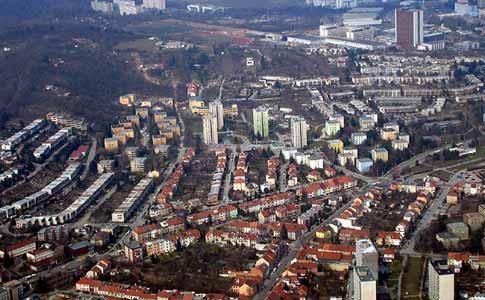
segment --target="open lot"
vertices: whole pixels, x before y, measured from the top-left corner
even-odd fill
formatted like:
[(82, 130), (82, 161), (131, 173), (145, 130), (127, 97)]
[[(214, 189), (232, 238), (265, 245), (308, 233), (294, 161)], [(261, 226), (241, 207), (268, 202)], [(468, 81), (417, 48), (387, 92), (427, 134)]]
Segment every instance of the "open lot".
[(177, 252), (158, 258), (154, 258), (152, 262), (136, 265), (125, 265), (119, 262), (118, 267), (120, 274), (111, 279), (118, 282), (134, 284), (141, 284), (154, 290), (168, 289), (191, 290), (195, 290), (201, 292), (212, 292), (227, 293), (232, 283), (232, 279), (218, 276), (225, 270), (243, 270), (248, 263), (253, 263), (256, 258), (254, 249), (250, 249), (243, 247), (227, 247), (223, 248), (213, 245), (208, 245), (204, 243), (200, 243), (181, 252)]
[(109, 222), (111, 219), (111, 214), (113, 210), (117, 208), (128, 195), (131, 191), (134, 186), (130, 183), (123, 183), (125, 184), (120, 184), (118, 189), (109, 200), (100, 205), (96, 211), (92, 213), (91, 218), (90, 216), (90, 221), (94, 223), (98, 223)]
[(409, 257), (408, 261), (404, 268), (404, 272), (402, 282), (402, 296), (408, 299), (421, 299), (420, 295), (422, 275), (423, 275), (423, 264), (425, 259), (422, 257)]

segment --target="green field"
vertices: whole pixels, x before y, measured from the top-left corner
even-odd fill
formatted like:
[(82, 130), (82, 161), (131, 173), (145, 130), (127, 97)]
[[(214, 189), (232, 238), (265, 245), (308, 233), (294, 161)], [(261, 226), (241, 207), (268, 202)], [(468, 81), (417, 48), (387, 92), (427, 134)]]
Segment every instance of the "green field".
[(397, 297), (397, 293), (399, 278), (400, 273), (402, 269), (402, 258), (399, 257), (394, 260), (390, 266), (390, 273), (387, 279), (385, 279), (385, 283), (388, 288), (390, 293), (391, 299), (396, 299)]
[(405, 267), (403, 276), (402, 281), (402, 297), (408, 299), (420, 299), (419, 295), (420, 293), (423, 268), (423, 257), (409, 257), (409, 258)]
[(150, 40), (147, 38), (143, 39), (139, 39), (130, 41), (126, 41), (119, 44), (115, 47), (115, 49), (120, 50), (132, 50), (139, 51), (154, 52), (158, 52), (159, 50), (157, 46), (156, 45), (157, 40)]

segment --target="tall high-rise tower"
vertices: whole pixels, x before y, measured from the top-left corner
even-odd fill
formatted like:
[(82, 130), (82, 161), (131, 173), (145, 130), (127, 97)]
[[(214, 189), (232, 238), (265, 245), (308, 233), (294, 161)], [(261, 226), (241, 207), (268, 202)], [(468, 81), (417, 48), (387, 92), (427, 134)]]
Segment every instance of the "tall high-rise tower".
[(430, 300), (450, 300), (455, 299), (454, 294), (454, 275), (453, 271), (449, 268), (447, 260), (437, 260), (435, 261), (429, 261), (428, 266), (428, 295)]
[(308, 126), (304, 118), (300, 117), (293, 117), (290, 121), (291, 136), (292, 144), (295, 148), (301, 148), (306, 147), (308, 143), (307, 140), (307, 136)]
[(217, 118), (214, 114), (210, 114), (203, 117), (203, 139), (204, 143), (209, 144), (218, 144), (218, 131), (217, 124), (218, 126)]
[(412, 49), (423, 43), (424, 37), (424, 29), (423, 10), (407, 10), (395, 9), (395, 39), (396, 45), (405, 49)]
[(264, 106), (259, 106), (261, 107), (254, 108), (253, 111), (253, 123), (254, 135), (262, 137), (268, 137), (269, 135), (269, 111), (268, 107)]
[(356, 266), (365, 266), (369, 268), (373, 274), (373, 277), (377, 280), (378, 276), (379, 266), (379, 256), (377, 250), (371, 240), (367, 239), (356, 240), (356, 251), (355, 255), (356, 261)]
[(219, 130), (223, 128), (224, 126), (224, 120), (223, 115), (224, 117), (224, 110), (221, 101), (216, 100), (218, 101), (210, 102), (209, 105), (209, 112), (217, 117), (217, 126)]
[(356, 266), (352, 272), (353, 276), (353, 299), (358, 300), (376, 300), (377, 288), (376, 279), (373, 274), (373, 273), (368, 267), (364, 266)]

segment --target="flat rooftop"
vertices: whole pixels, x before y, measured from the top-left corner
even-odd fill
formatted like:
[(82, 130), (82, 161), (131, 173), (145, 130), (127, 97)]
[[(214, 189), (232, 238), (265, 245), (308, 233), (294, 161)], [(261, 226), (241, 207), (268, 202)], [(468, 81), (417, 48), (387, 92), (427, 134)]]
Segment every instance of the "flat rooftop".
[(445, 275), (454, 274), (452, 269), (449, 268), (447, 260), (433, 260), (435, 261), (430, 261), (431, 264), (435, 270), (439, 275)]
[(375, 281), (375, 279), (370, 269), (366, 266), (361, 266), (359, 267), (355, 267), (354, 271), (355, 273), (359, 278), (361, 282), (374, 281)]

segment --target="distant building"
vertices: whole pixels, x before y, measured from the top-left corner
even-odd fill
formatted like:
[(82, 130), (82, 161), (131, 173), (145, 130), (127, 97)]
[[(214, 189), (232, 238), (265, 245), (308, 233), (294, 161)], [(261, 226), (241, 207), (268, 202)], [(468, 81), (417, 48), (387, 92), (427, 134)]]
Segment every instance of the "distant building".
[(343, 149), (344, 148), (344, 144), (342, 140), (338, 139), (334, 139), (336, 140), (329, 140), (327, 141), (327, 145), (329, 149), (335, 151), (336, 153), (340, 153)]
[(463, 215), (463, 221), (469, 226), (471, 231), (475, 231), (480, 230), (485, 221), (485, 217), (480, 214), (481, 213), (475, 212), (470, 212), (472, 213), (467, 213)]
[(374, 162), (380, 160), (384, 162), (387, 162), (388, 160), (388, 151), (384, 148), (375, 148), (377, 149), (372, 149), (371, 152), (372, 159)]
[(453, 223), (448, 223), (446, 226), (447, 230), (451, 233), (453, 234), (461, 240), (468, 240), (469, 238), (469, 229), (467, 225), (465, 223), (461, 222), (455, 222)]
[(133, 241), (128, 241), (124, 246), (124, 253), (129, 262), (134, 263), (138, 262), (143, 260), (143, 248), (139, 242)]
[(373, 275), (372, 271), (368, 267), (364, 266), (357, 266), (353, 271), (353, 278), (354, 300), (376, 300), (377, 290), (376, 278)]
[(411, 10), (395, 9), (395, 40), (396, 44), (404, 49), (412, 49), (423, 43), (424, 37), (424, 29), (423, 10)]
[(454, 5), (455, 11), (455, 13), (465, 16), (467, 16), (478, 17), (479, 13), (478, 7), (476, 4), (472, 4), (467, 0), (457, 0)]
[(367, 134), (364, 132), (354, 132), (352, 133), (351, 134), (351, 140), (354, 145), (360, 145), (364, 143), (367, 139)]
[(341, 127), (340, 121), (336, 120), (328, 120), (327, 122), (326, 120), (324, 131), (325, 129), (325, 134), (328, 136), (332, 136), (336, 134), (340, 131)]
[(97, 166), (97, 170), (99, 174), (106, 172), (112, 172), (114, 168), (114, 160), (102, 160), (98, 162)]
[(118, 5), (118, 8), (120, 15), (124, 16), (125, 15), (134, 15), (139, 14), (143, 12), (142, 1), (140, 0), (119, 0), (117, 1)]
[(94, 11), (99, 12), (106, 14), (112, 14), (114, 11), (114, 6), (112, 1), (96, 0), (92, 1), (91, 2), (91, 7)]
[(360, 158), (356, 160), (356, 168), (360, 171), (358, 172), (364, 173), (368, 172), (372, 169), (373, 163), (373, 162), (370, 158), (366, 158), (366, 157), (364, 158)]
[(113, 138), (105, 138), (104, 141), (104, 147), (107, 151), (112, 152), (116, 152), (118, 151), (119, 143), (118, 138), (111, 137)]
[[(152, 10), (166, 10), (166, 0), (91, 0), (91, 8), (95, 11), (108, 14), (116, 12), (122, 15), (134, 15), (146, 12)], [(129, 105), (127, 104), (121, 103), (124, 105)]]
[(295, 118), (291, 118), (290, 122), (291, 138), (293, 147), (298, 148), (303, 148), (307, 146), (308, 145), (307, 136), (308, 126), (304, 118), (300, 117), (293, 117)]
[(142, 5), (143, 8), (149, 10), (165, 10), (166, 8), (166, 1), (164, 0), (143, 0)]
[(405, 140), (394, 140), (391, 142), (393, 150), (402, 150), (400, 151), (407, 149), (409, 146), (409, 142)]
[(269, 135), (269, 108), (265, 106), (259, 106), (261, 107), (254, 108), (253, 111), (253, 123), (254, 135), (257, 136), (264, 137), (268, 137)]
[(202, 121), (203, 119), (203, 139), (204, 143), (209, 144), (218, 144), (218, 125), (217, 116), (213, 114), (203, 116)]
[(147, 158), (145, 157), (133, 157), (133, 158), (130, 162), (130, 169), (132, 173), (145, 173), (147, 170)]
[(454, 275), (453, 270), (449, 268), (447, 260), (439, 260), (435, 261), (429, 261), (428, 266), (428, 295), (430, 300), (451, 300), (455, 299), (454, 294)]
[(19, 300), (21, 295), (21, 292), (23, 288), (21, 282), (17, 280), (13, 280), (3, 283), (2, 288), (6, 291), (1, 294), (5, 297), (6, 296), (8, 297), (5, 299), (12, 300)]

